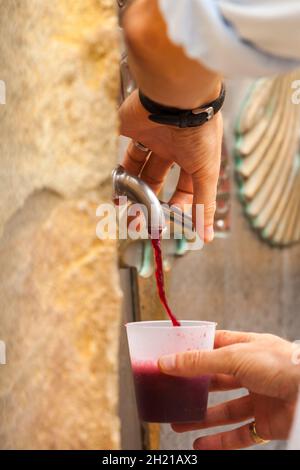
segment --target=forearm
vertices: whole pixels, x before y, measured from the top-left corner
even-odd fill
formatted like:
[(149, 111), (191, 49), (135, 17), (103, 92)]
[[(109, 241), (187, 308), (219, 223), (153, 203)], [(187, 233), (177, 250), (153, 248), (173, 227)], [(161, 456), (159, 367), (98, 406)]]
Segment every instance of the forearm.
[(183, 49), (173, 44), (168, 38), (166, 25), (158, 7), (158, 0), (135, 0), (129, 8), (124, 17), (124, 30), (128, 46), (130, 66), (133, 74), (139, 86), (143, 92), (154, 100), (163, 104), (183, 108), (193, 108), (215, 99), (219, 95), (221, 77), (207, 69), (198, 62), (187, 57)]

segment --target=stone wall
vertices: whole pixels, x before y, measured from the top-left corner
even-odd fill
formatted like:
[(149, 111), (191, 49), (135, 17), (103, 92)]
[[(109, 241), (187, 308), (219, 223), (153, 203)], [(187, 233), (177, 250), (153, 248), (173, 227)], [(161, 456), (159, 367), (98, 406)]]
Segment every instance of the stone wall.
[(117, 29), (114, 0), (0, 0), (0, 79), (6, 83), (6, 105), (0, 105), (0, 313), (0, 338), (7, 344), (7, 365), (0, 367), (0, 449), (114, 449), (119, 447), (119, 421), (117, 415), (118, 391), (118, 346), (121, 294), (116, 261), (117, 249), (115, 242), (100, 242), (95, 235), (96, 222), (95, 211), (97, 205), (110, 199), (110, 174), (116, 160), (118, 69)]

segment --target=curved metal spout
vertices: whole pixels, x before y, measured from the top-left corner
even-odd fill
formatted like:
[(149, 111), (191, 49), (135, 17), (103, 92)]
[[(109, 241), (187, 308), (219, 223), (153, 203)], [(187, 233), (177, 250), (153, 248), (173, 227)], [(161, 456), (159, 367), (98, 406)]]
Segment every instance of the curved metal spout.
[(145, 208), (145, 216), (148, 223), (148, 229), (154, 231), (161, 231), (164, 227), (164, 214), (160, 202), (154, 193), (146, 183), (139, 178), (126, 172), (122, 166), (118, 166), (112, 173), (114, 191), (116, 196), (125, 196), (132, 202), (140, 204)]
[(114, 191), (116, 196), (125, 196), (132, 202), (140, 204), (145, 214), (146, 219), (148, 222), (148, 230), (152, 233), (161, 233), (168, 223), (172, 223), (183, 229), (185, 234), (187, 230), (190, 235), (189, 239), (191, 240), (196, 235), (193, 224), (192, 217), (186, 214), (183, 214), (178, 208), (167, 206), (169, 204), (161, 203), (155, 194), (143, 180), (126, 172), (122, 166), (118, 166), (112, 173), (113, 185)]

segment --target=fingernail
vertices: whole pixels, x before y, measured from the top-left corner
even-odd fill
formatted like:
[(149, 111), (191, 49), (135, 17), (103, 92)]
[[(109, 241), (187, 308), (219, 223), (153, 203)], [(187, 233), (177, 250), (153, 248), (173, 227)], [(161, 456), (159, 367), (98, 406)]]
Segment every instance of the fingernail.
[(205, 236), (205, 242), (209, 242), (213, 241), (214, 237), (214, 229), (212, 225), (211, 226), (205, 227), (204, 238)]
[(176, 361), (176, 359), (174, 355), (168, 355), (170, 356), (165, 356), (159, 359), (159, 367), (164, 371), (171, 371), (175, 369)]

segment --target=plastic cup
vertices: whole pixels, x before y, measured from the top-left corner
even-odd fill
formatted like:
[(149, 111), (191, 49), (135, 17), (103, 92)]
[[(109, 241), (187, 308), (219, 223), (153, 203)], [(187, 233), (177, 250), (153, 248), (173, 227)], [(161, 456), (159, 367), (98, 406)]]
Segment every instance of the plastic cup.
[(210, 376), (204, 376), (193, 378), (186, 378), (169, 376), (161, 373), (158, 367), (158, 360), (161, 356), (176, 353), (185, 352), (191, 350), (213, 350), (216, 323), (197, 321), (182, 321), (180, 327), (173, 327), (170, 321), (152, 321), (144, 322), (129, 323), (126, 326), (130, 355), (135, 387), (136, 398), (140, 419), (147, 422), (168, 423), (199, 422), (206, 416)]

